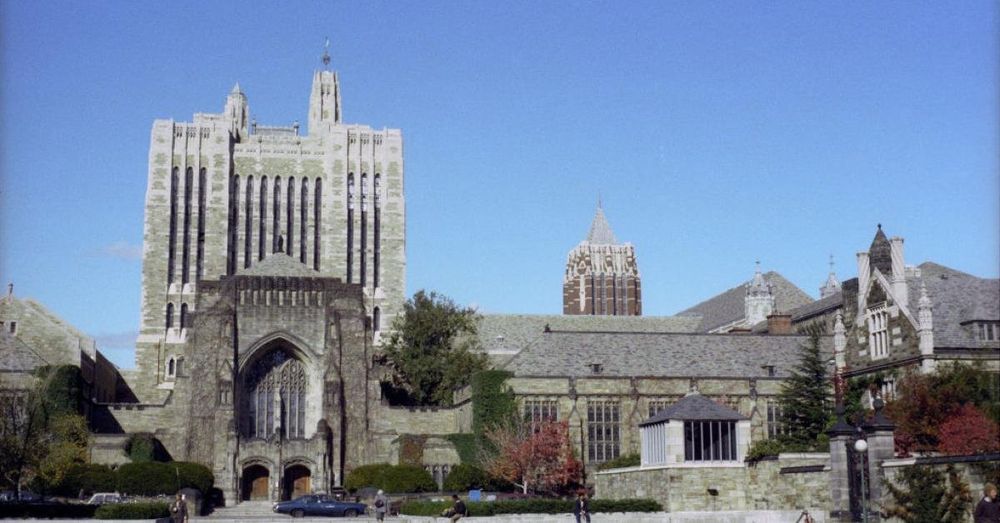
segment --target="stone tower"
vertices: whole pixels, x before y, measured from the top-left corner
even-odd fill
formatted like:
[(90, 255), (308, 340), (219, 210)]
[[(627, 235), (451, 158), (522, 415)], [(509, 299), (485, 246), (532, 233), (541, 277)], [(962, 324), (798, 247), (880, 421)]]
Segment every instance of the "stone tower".
[(308, 112), (308, 134), (301, 134), (298, 122), (287, 126), (259, 126), (250, 116), (248, 100), (238, 83), (228, 95), (222, 114), (195, 113), (192, 123), (156, 119), (151, 134), (145, 213), (140, 332), (137, 342), (137, 371), (130, 381), (142, 400), (161, 400), (172, 387), (171, 364), (179, 359), (195, 314), (202, 281), (237, 276), (278, 254), (289, 258), (315, 278), (333, 278), (360, 286), (365, 312), (376, 344), (382, 329), (390, 325), (405, 299), (405, 212), (402, 137), (399, 129), (380, 129), (342, 122), (341, 93), (337, 74), (326, 69), (314, 72)]
[(831, 254), (829, 263), (830, 267), (830, 271), (827, 279), (820, 288), (820, 298), (826, 298), (840, 292), (842, 288), (834, 270), (834, 264), (833, 257)]
[(641, 316), (641, 291), (640, 276), (636, 260), (634, 247), (629, 243), (620, 244), (611, 230), (600, 203), (599, 203), (587, 238), (575, 247), (568, 255), (563, 284), (563, 313), (569, 315), (608, 315)]
[(755, 275), (747, 287), (744, 306), (745, 306), (744, 316), (746, 325), (750, 327), (766, 319), (768, 315), (775, 311), (775, 301), (771, 286), (765, 279), (760, 268), (759, 260), (756, 264)]

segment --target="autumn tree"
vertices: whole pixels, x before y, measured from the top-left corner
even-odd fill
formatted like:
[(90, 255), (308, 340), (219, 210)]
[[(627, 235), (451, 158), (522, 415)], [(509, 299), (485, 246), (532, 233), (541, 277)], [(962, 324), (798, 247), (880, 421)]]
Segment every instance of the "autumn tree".
[(978, 408), (971, 404), (965, 404), (958, 408), (941, 426), (938, 432), (938, 450), (943, 453), (954, 455), (967, 455), (996, 452), (1000, 451), (1000, 437), (997, 424), (985, 416)]
[(475, 309), (458, 307), (450, 298), (421, 290), (404, 304), (403, 312), (395, 319), (389, 336), (382, 348), (386, 363), (392, 371), (385, 384), (389, 397), (397, 403), (424, 405), (451, 405), (453, 389), (469, 384), (472, 375), (487, 368), (486, 356), (479, 351)]
[(486, 470), (492, 475), (508, 481), (519, 487), (525, 495), (530, 492), (542, 492), (555, 493), (578, 484), (582, 476), (582, 463), (574, 457), (569, 437), (567, 421), (543, 421), (539, 423), (514, 423), (487, 429), (486, 436), (497, 450), (496, 455), (485, 458)]

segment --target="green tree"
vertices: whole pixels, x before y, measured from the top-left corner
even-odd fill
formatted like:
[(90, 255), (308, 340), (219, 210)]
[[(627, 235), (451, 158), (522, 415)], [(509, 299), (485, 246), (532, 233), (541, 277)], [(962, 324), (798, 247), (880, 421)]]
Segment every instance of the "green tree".
[(450, 299), (437, 293), (420, 290), (405, 303), (403, 313), (394, 320), (391, 333), (383, 348), (386, 360), (392, 371), (389, 382), (390, 394), (398, 402), (422, 405), (451, 405), (453, 389), (468, 384), (472, 375), (487, 368), (486, 356), (479, 351), (475, 311), (471, 308), (461, 308)]
[(973, 498), (968, 485), (957, 470), (950, 464), (945, 471), (927, 466), (913, 466), (903, 468), (897, 477), (897, 485), (886, 481), (886, 485), (895, 500), (895, 505), (888, 507), (887, 515), (896, 517), (907, 523), (958, 523), (966, 521), (968, 510)]
[(801, 357), (799, 362), (782, 385), (779, 397), (785, 433), (782, 437), (782, 441), (791, 445), (821, 446), (825, 437), (824, 433), (832, 415), (831, 386), (827, 370), (827, 366), (820, 349), (820, 329), (810, 329), (808, 342), (801, 347)]

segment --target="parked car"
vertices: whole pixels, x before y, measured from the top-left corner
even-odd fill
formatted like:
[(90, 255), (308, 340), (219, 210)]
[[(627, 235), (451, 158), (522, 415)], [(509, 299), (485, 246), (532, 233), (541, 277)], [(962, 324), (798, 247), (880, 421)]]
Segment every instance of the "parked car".
[(353, 517), (365, 514), (367, 509), (365, 504), (337, 500), (333, 497), (328, 495), (314, 495), (302, 496), (294, 500), (276, 503), (272, 507), (273, 512), (288, 514), (293, 517), (316, 516), (336, 516)]
[(43, 498), (39, 495), (26, 490), (21, 491), (19, 501), (17, 498), (17, 493), (11, 490), (8, 490), (0, 492), (0, 502), (13, 502), (18, 501), (22, 503), (35, 503), (43, 501)]
[(123, 497), (117, 493), (94, 493), (86, 502), (86, 504), (91, 505), (115, 504), (123, 502)]

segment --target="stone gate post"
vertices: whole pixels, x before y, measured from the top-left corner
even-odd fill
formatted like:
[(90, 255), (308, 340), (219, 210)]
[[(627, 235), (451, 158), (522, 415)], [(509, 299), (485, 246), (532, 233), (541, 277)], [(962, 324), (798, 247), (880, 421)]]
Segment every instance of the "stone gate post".
[(883, 496), (889, 492), (883, 485), (885, 479), (882, 464), (885, 460), (894, 458), (894, 425), (884, 414), (883, 409), (885, 404), (881, 397), (876, 397), (873, 402), (875, 413), (871, 421), (864, 426), (867, 434), (869, 464), (870, 498), (871, 504), (876, 510), (883, 505)]
[(826, 432), (830, 438), (830, 478), (831, 500), (832, 504), (830, 512), (831, 521), (851, 521), (849, 471), (849, 459), (847, 447), (853, 440), (854, 429), (851, 425), (847, 424), (844, 418), (844, 409), (843, 405), (837, 405), (837, 423)]

